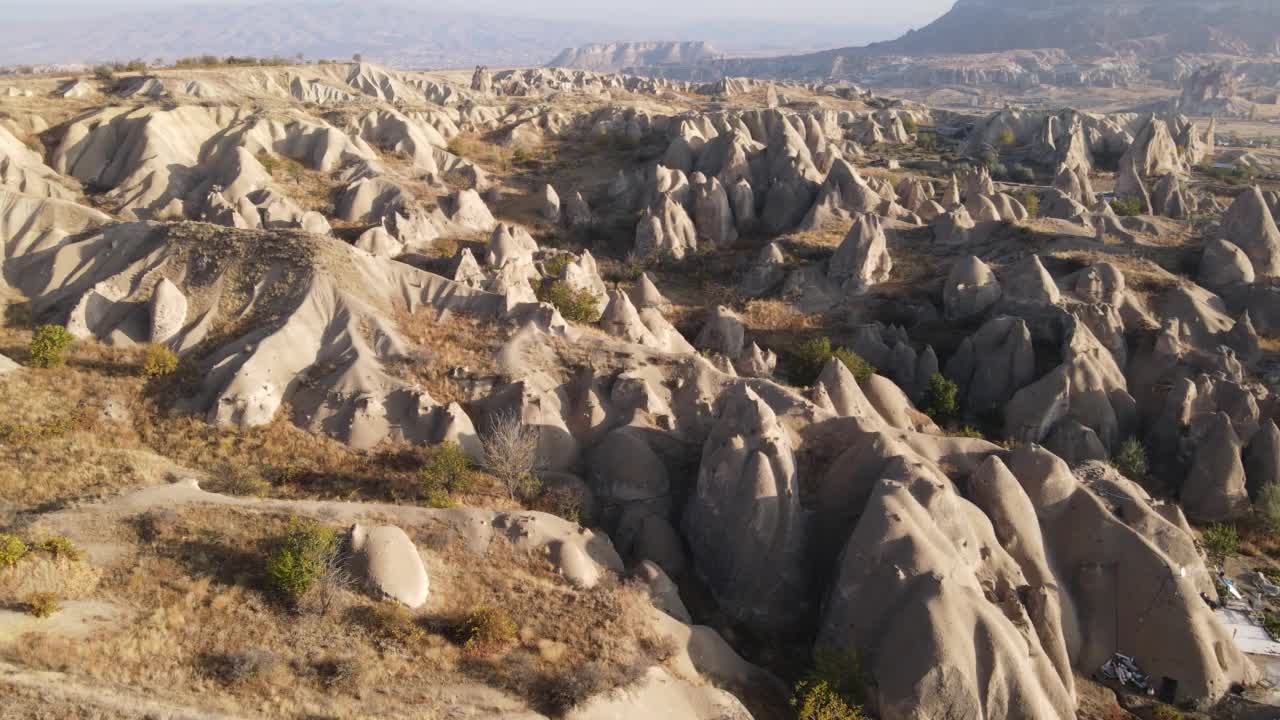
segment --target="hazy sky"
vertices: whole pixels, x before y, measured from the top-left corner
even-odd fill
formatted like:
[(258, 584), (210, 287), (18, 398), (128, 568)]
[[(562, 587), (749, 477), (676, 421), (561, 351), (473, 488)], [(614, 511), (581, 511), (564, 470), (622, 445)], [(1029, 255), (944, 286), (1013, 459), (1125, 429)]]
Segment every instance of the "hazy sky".
[[(559, 18), (570, 17), (601, 22), (640, 21), (667, 22), (680, 19), (702, 20), (720, 17), (743, 17), (788, 20), (803, 23), (840, 23), (895, 24), (921, 26), (949, 9), (953, 0), (805, 0), (583, 0), (424, 0), (390, 0), (403, 4), (455, 10), (534, 17)], [(0, 0), (0, 17), (41, 20), (114, 14), (124, 11), (155, 8), (170, 9), (187, 4), (214, 4), (210, 2), (178, 2), (168, 0)], [(267, 3), (273, 0), (218, 0), (217, 4)], [(283, 0), (291, 3), (309, 0)]]

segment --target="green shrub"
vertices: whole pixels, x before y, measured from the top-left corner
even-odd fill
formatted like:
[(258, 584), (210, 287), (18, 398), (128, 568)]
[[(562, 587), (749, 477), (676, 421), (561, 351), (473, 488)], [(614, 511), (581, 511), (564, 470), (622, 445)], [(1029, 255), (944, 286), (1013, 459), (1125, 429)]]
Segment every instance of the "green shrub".
[(530, 163), (534, 158), (533, 154), (525, 148), (521, 147), (514, 150), (512, 154), (512, 162), (518, 165)]
[(0, 533), (0, 568), (14, 567), (28, 552), (28, 547), (16, 535), (4, 533)]
[(1123, 217), (1131, 217), (1140, 215), (1143, 209), (1141, 199), (1134, 196), (1126, 196), (1113, 199), (1110, 204), (1116, 215)]
[(876, 372), (876, 368), (858, 355), (845, 348), (833, 348), (830, 338), (820, 337), (807, 340), (800, 344), (794, 353), (793, 366), (793, 380), (797, 385), (808, 386), (816, 382), (826, 364), (833, 358), (839, 359), (859, 381), (865, 380)]
[(1280, 483), (1271, 482), (1262, 487), (1254, 504), (1254, 509), (1268, 530), (1273, 533), (1280, 532)]
[(147, 379), (169, 376), (178, 371), (179, 363), (177, 355), (166, 346), (159, 344), (152, 344), (147, 347), (144, 355), (140, 371), (142, 376)]
[(986, 438), (982, 432), (971, 425), (964, 425), (961, 429), (952, 434), (953, 436), (974, 439), (985, 440)]
[(1183, 714), (1175, 707), (1165, 704), (1157, 704), (1153, 710), (1153, 716), (1154, 720), (1183, 720)]
[(26, 600), (27, 613), (38, 618), (48, 618), (60, 611), (61, 607), (57, 597), (50, 593), (35, 593), (28, 596)]
[(1038, 216), (1040, 211), (1040, 198), (1038, 194), (1031, 191), (1024, 192), (1020, 199), (1027, 211), (1029, 216), (1033, 218)]
[(1119, 449), (1112, 458), (1111, 464), (1126, 477), (1136, 482), (1140, 482), (1146, 478), (1149, 470), (1145, 447), (1136, 437), (1131, 437), (1122, 443)]
[(447, 490), (440, 488), (430, 488), (425, 491), (423, 497), (423, 502), (427, 507), (435, 509), (449, 509), (457, 506), (457, 502), (451, 497)]
[(468, 492), (474, 479), (470, 461), (458, 444), (450, 442), (446, 442), (431, 449), (426, 463), (417, 473), (424, 495), (433, 507), (440, 507), (439, 503), (431, 501), (434, 495), (438, 501), (440, 491), (447, 498), (450, 493)]
[(916, 134), (918, 131), (918, 124), (914, 117), (908, 114), (901, 115), (902, 124), (906, 132), (910, 134)]
[(547, 259), (543, 263), (544, 274), (553, 278), (559, 278), (563, 276), (566, 268), (574, 259), (572, 255), (568, 254), (559, 254)]
[(363, 622), (374, 637), (385, 642), (404, 644), (421, 639), (426, 633), (419, 627), (410, 611), (398, 602), (387, 601), (377, 604), (368, 610)]
[(562, 280), (557, 280), (540, 289), (538, 296), (539, 301), (548, 303), (554, 306), (566, 320), (574, 322), (589, 323), (594, 322), (599, 319), (601, 312), (597, 298), (590, 292), (584, 289), (574, 289)]
[(337, 550), (337, 538), (334, 531), (312, 521), (295, 518), (290, 521), (288, 529), (279, 542), (277, 548), (268, 561), (267, 574), (270, 587), (286, 599), (295, 603), (304, 596), (324, 569), (329, 557)]
[(38, 550), (49, 554), (56, 558), (63, 558), (71, 560), (79, 560), (83, 555), (83, 551), (73, 542), (69, 539), (63, 536), (52, 536), (42, 541), (36, 546)]
[(1007, 128), (1001, 132), (998, 137), (998, 143), (1002, 146), (1012, 146), (1016, 141), (1016, 136), (1012, 129)]
[(1263, 626), (1267, 633), (1275, 640), (1280, 641), (1280, 616), (1267, 610), (1263, 615)]
[(1214, 523), (1202, 530), (1202, 542), (1209, 557), (1214, 563), (1221, 564), (1227, 557), (1237, 554), (1239, 547), (1239, 537), (1237, 529), (1232, 525)]
[(93, 72), (95, 79), (105, 82), (113, 82), (115, 78), (114, 71), (110, 65), (101, 65), (94, 67)]
[(820, 650), (815, 653), (814, 666), (808, 674), (795, 685), (790, 702), (800, 720), (865, 720), (862, 706), (866, 698), (866, 681), (857, 653)]
[(499, 607), (483, 605), (473, 609), (464, 620), (460, 629), (464, 647), (470, 652), (481, 655), (490, 654), (509, 646), (516, 638), (518, 627), (507, 611)]
[(59, 325), (47, 324), (39, 327), (35, 332), (29, 345), (30, 363), (33, 367), (46, 368), (58, 367), (65, 363), (65, 353), (74, 341), (73, 336), (63, 327)]
[(954, 417), (958, 411), (957, 401), (958, 385), (939, 373), (934, 373), (930, 378), (922, 410), (937, 422)]

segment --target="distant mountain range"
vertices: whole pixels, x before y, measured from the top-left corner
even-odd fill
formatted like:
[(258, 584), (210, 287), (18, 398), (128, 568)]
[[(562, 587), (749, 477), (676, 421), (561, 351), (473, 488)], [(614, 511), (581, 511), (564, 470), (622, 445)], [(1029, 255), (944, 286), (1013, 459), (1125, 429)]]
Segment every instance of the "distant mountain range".
[(917, 56), (994, 53), (1016, 50), (1060, 49), (1080, 58), (1122, 54), (1140, 59), (1166, 57), (1180, 53), (1217, 53), (1243, 56), (1280, 54), (1280, 0), (959, 0), (952, 9), (931, 24), (890, 41), (841, 48), (814, 53), (725, 60), (717, 68), (722, 74), (801, 78), (856, 76), (859, 70), (885, 56)]
[(553, 20), (450, 12), (383, 1), (334, 0), (325, 2), (177, 6), (163, 10), (121, 12), (103, 17), (41, 22), (12, 20), (0, 24), (0, 65), (39, 64), (184, 57), (196, 55), (293, 56), (300, 52), (307, 58), (349, 59), (356, 52), (369, 59), (405, 68), (466, 67), (481, 63), (496, 67), (542, 65), (566, 48), (590, 44), (678, 37), (702, 39), (729, 54), (753, 55), (801, 52), (890, 38), (903, 31), (901, 27), (801, 23), (785, 24), (760, 20), (733, 20), (687, 23), (618, 24), (593, 20)]

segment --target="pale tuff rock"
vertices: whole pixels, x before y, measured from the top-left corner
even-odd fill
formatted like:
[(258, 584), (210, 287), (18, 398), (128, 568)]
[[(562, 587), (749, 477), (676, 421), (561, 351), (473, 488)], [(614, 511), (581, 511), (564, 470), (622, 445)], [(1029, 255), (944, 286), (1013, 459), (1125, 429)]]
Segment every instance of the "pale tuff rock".
[(1071, 418), (1066, 418), (1055, 425), (1052, 431), (1043, 441), (1044, 447), (1073, 467), (1093, 460), (1104, 461), (1111, 456), (1093, 429), (1083, 425)]
[(1088, 174), (1064, 165), (1060, 167), (1053, 183), (1053, 187), (1077, 203), (1085, 207), (1092, 206), (1097, 200), (1089, 180)]
[[(1068, 649), (1074, 668), (1098, 667), (1114, 654), (1115, 628), (1158, 622), (1165, 632), (1126, 635), (1126, 648), (1145, 673), (1177, 680), (1177, 698), (1219, 698), (1233, 682), (1244, 682), (1258, 673), (1236, 647), (1199, 595), (1205, 572), (1193, 550), (1188, 554), (1186, 531), (1164, 519), (1143, 493), (1112, 479), (1104, 497), (1079, 482), (1061, 460), (1035, 445), (1023, 445), (1015, 449), (1007, 463), (1034, 506), (1048, 557), (1054, 558), (1053, 567), (1058, 586), (1071, 602), (1064, 602), (1064, 627), (1075, 627)], [(1126, 509), (1122, 518), (1112, 511), (1111, 494), (1124, 491)], [(1103, 562), (1116, 566), (1107, 580), (1088, 571)], [(1088, 612), (1085, 608), (1114, 607), (1116, 612)], [(1114, 604), (1115, 597), (1129, 598), (1134, 602)], [(1159, 595), (1163, 602), (1141, 602)]]
[(1070, 377), (1070, 417), (1093, 429), (1106, 447), (1113, 450), (1133, 431), (1136, 423), (1136, 402), (1128, 393), (1125, 376), (1117, 365), (1113, 355), (1101, 344), (1085, 324), (1076, 322), (1068, 330), (1063, 349), (1063, 358)]
[(753, 230), (757, 221), (756, 215), (754, 191), (747, 179), (743, 178), (739, 180), (727, 190), (731, 207), (739, 234)]
[(1252, 263), (1243, 250), (1227, 240), (1215, 239), (1206, 243), (1200, 265), (1197, 281), (1208, 288), (1216, 288), (1237, 283), (1253, 283), (1256, 277)]
[(377, 257), (394, 258), (403, 253), (405, 247), (389, 233), (383, 226), (379, 225), (364, 232), (354, 243), (355, 247)]
[(962, 205), (960, 186), (960, 182), (955, 173), (953, 173), (951, 180), (944, 192), (943, 198), (941, 204), (946, 210), (950, 211)]
[(544, 185), (542, 193), (542, 202), (540, 210), (540, 214), (544, 220), (553, 224), (559, 224), (561, 220), (561, 205), (560, 198), (554, 187), (549, 183)]
[[(721, 609), (736, 620), (759, 630), (786, 628), (807, 610), (808, 564), (806, 542), (806, 515), (800, 505), (799, 482), (790, 439), (770, 407), (752, 389), (740, 384), (727, 391), (717, 420), (705, 442), (695, 492), (686, 509), (683, 525), (695, 569), (716, 598)], [(724, 543), (726, 535), (738, 538), (736, 543)]]
[(990, 199), (1001, 219), (1013, 222), (1023, 222), (1029, 218), (1029, 212), (1020, 200), (1006, 193), (996, 193)]
[(943, 296), (945, 316), (953, 320), (962, 320), (982, 315), (1002, 297), (1002, 287), (988, 265), (975, 256), (971, 255), (956, 262), (952, 267), (944, 286)]
[(888, 250), (885, 234), (878, 216), (865, 214), (859, 216), (832, 257), (828, 267), (828, 277), (851, 293), (862, 293), (874, 285), (889, 280), (893, 265)]
[(1040, 212), (1041, 216), (1075, 222), (1085, 222), (1089, 216), (1089, 209), (1058, 189), (1054, 188), (1047, 191), (1041, 195), (1041, 203)]
[(709, 179), (700, 173), (695, 173), (693, 177), (693, 201), (695, 225), (699, 239), (704, 240), (713, 248), (729, 248), (737, 241), (738, 235), (728, 195), (718, 179), (713, 177)]
[(1186, 168), (1179, 154), (1178, 148), (1169, 130), (1169, 126), (1164, 120), (1151, 116), (1145, 127), (1138, 133), (1119, 163), (1121, 168), (1132, 168), (1135, 175), (1139, 177), (1157, 177), (1172, 173), (1185, 174)]
[(695, 226), (684, 207), (668, 194), (663, 194), (655, 207), (646, 210), (640, 220), (636, 230), (635, 253), (637, 258), (643, 260), (662, 258), (679, 259), (697, 250), (697, 240)]
[[(877, 481), (837, 564), (834, 583), (826, 603), (817, 645), (846, 652), (857, 648), (874, 681), (879, 715), (892, 720), (953, 715), (988, 717), (983, 700), (997, 695), (1003, 699), (999, 717), (1015, 720), (1067, 719), (1074, 716), (1072, 693), (1054, 663), (1062, 644), (1054, 641), (1047, 652), (1023, 603), (1015, 588), (1028, 586), (1028, 579), (994, 534), (991, 521), (977, 507), (958, 495), (942, 473), (910, 455), (892, 458), (882, 480)], [(983, 651), (975, 663), (972, 638), (982, 637)], [(1031, 552), (1035, 545), (1028, 537), (1023, 551)]]
[(590, 207), (579, 191), (575, 191), (566, 200), (562, 210), (562, 218), (565, 225), (571, 229), (589, 226), (594, 222), (594, 217)]
[(380, 222), (383, 218), (400, 211), (411, 203), (412, 198), (401, 185), (385, 178), (361, 178), (345, 188), (338, 199), (337, 213), (340, 218), (349, 222), (371, 221)]
[(999, 222), (1001, 218), (999, 212), (989, 196), (981, 194), (969, 194), (965, 208), (975, 222)]
[(1181, 488), (1180, 501), (1189, 518), (1198, 522), (1221, 522), (1235, 520), (1248, 513), (1250, 507), (1246, 487), (1245, 471), (1241, 461), (1242, 444), (1232, 427), (1231, 419), (1226, 413), (1216, 413), (1197, 419), (1192, 426), (1195, 450), (1191, 469)]
[(156, 285), (152, 293), (149, 310), (150, 318), (150, 342), (155, 343), (164, 343), (174, 337), (185, 326), (188, 307), (187, 299), (180, 289), (167, 278), (162, 278)]
[(498, 223), (493, 229), (486, 249), (485, 262), (490, 267), (496, 269), (509, 265), (527, 265), (532, 269), (533, 257), (538, 250), (536, 243), (527, 230), (521, 226), (504, 223)]
[(1038, 256), (1033, 255), (1008, 273), (1002, 284), (1004, 297), (1041, 303), (1056, 304), (1060, 298), (1060, 292), (1056, 283), (1040, 261)]
[(607, 288), (599, 273), (597, 264), (590, 251), (584, 250), (579, 257), (565, 266), (562, 278), (565, 283), (573, 289), (590, 293), (602, 305), (607, 299)]
[(1250, 441), (1243, 457), (1249, 495), (1256, 498), (1262, 488), (1280, 482), (1280, 431), (1274, 421), (1266, 420)]
[(771, 351), (764, 350), (754, 341), (744, 352), (738, 360), (734, 363), (735, 369), (740, 377), (771, 378), (777, 364), (777, 355)]
[(608, 334), (628, 342), (658, 348), (659, 342), (641, 319), (639, 312), (624, 291), (611, 289), (608, 293), (609, 302), (605, 307), (599, 322), (600, 327)]
[(1254, 272), (1260, 277), (1272, 277), (1280, 275), (1280, 232), (1260, 190), (1255, 186), (1241, 193), (1232, 204), (1222, 222), (1221, 237), (1239, 247), (1248, 257), (1252, 263)]
[(673, 306), (662, 294), (658, 289), (647, 272), (641, 274), (641, 275), (634, 293), (634, 301), (637, 308), (642, 309), (653, 309), (663, 313), (669, 312)]
[(744, 276), (739, 286), (739, 291), (745, 296), (751, 298), (763, 297), (771, 293), (779, 287), (786, 277), (786, 260), (778, 243), (774, 242), (764, 247), (760, 252)]
[(1132, 198), (1137, 199), (1141, 213), (1150, 213), (1152, 205), (1149, 192), (1134, 158), (1127, 157), (1121, 161), (1119, 173), (1116, 180), (1115, 191), (1118, 196), (1125, 198)]
[(451, 227), (458, 232), (491, 232), (495, 227), (497, 223), (487, 206), (476, 190), (472, 189), (458, 191), (446, 199), (445, 205)]
[(1177, 219), (1185, 218), (1193, 209), (1191, 202), (1182, 188), (1181, 183), (1177, 175), (1170, 173), (1161, 178), (1151, 196), (1152, 210), (1155, 214)]
[(717, 306), (704, 324), (694, 344), (697, 348), (721, 354), (731, 359), (737, 359), (742, 353), (745, 342), (745, 327), (740, 318), (727, 307)]
[(352, 551), (365, 562), (368, 583), (373, 590), (411, 608), (417, 608), (425, 604), (428, 596), (429, 582), (425, 566), (414, 543), (403, 530), (392, 525), (368, 527), (357, 524), (351, 528), (350, 539)]
[(66, 200), (74, 200), (75, 196), (73, 192), (61, 184), (58, 175), (44, 163), (39, 154), (29, 149), (2, 125), (0, 125), (0, 188), (32, 197), (45, 197)]
[(454, 281), (474, 288), (480, 288), (486, 280), (484, 273), (469, 248), (462, 248), (455, 260), (453, 270), (451, 274)]
[(932, 226), (937, 242), (941, 244), (956, 245), (967, 244), (976, 225), (973, 219), (963, 205), (957, 205), (952, 209), (937, 215), (932, 222)]
[(965, 339), (947, 365), (945, 375), (958, 384), (961, 390), (960, 405), (967, 417), (976, 417), (987, 411), (997, 411), (1005, 405), (1016, 392), (1033, 381), (1035, 377), (1035, 356), (1030, 333), (1024, 320), (1010, 317), (997, 317), (988, 321), (973, 335)]
[(1011, 438), (1025, 442), (1041, 443), (1067, 414), (1070, 407), (1070, 380), (1067, 366), (1060, 366), (1040, 379), (1016, 391), (1004, 409), (1005, 432)]
[(882, 423), (883, 419), (865, 395), (853, 374), (839, 359), (831, 358), (824, 367), (815, 383), (813, 390), (816, 404), (842, 417), (858, 417), (877, 423)]

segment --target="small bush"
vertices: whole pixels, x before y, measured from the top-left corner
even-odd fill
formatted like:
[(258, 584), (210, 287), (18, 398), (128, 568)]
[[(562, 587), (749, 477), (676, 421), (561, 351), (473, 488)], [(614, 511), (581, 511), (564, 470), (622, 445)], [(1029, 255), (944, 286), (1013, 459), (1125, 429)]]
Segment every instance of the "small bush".
[(349, 691), (360, 687), (365, 671), (364, 664), (355, 658), (345, 657), (334, 657), (322, 659), (313, 663), (312, 668), (326, 689)]
[(485, 467), (505, 485), (512, 499), (525, 499), (536, 495), (542, 484), (533, 473), (537, 462), (539, 431), (524, 424), (518, 413), (510, 411), (498, 414), (492, 421), (489, 431), (482, 439)]
[(63, 327), (59, 325), (48, 324), (38, 327), (29, 345), (30, 363), (33, 367), (44, 368), (58, 367), (65, 363), (65, 353), (74, 341), (73, 336)]
[(939, 373), (931, 375), (922, 410), (937, 422), (954, 417), (958, 411), (957, 401), (958, 385)]
[(14, 567), (28, 552), (28, 547), (23, 541), (14, 534), (0, 533), (0, 568)]
[(1007, 128), (1001, 132), (998, 137), (998, 143), (1002, 146), (1012, 146), (1016, 141), (1016, 136), (1012, 129)]
[(1280, 533), (1280, 483), (1271, 482), (1262, 487), (1254, 504), (1254, 509), (1268, 530), (1273, 533)]
[(591, 293), (584, 289), (574, 289), (562, 280), (557, 280), (539, 289), (538, 300), (553, 305), (566, 320), (574, 322), (591, 323), (599, 319), (601, 312), (597, 298)]
[(1038, 194), (1031, 191), (1027, 191), (1021, 195), (1021, 201), (1028, 213), (1029, 217), (1033, 218), (1038, 216), (1040, 211), (1040, 198)]
[(1007, 169), (1006, 177), (1010, 182), (1027, 183), (1032, 183), (1035, 179), (1034, 173), (1028, 166), (1018, 163), (1010, 165)]
[[(469, 459), (457, 443), (446, 442), (431, 449), (427, 462), (417, 473), (424, 497), (429, 499), (440, 492), (447, 498), (450, 493), (465, 493), (471, 488), (473, 481), (473, 473)], [(436, 503), (431, 503), (433, 507), (438, 507)]]
[(981, 431), (970, 425), (964, 425), (961, 429), (952, 434), (953, 436), (973, 439), (986, 440), (985, 436)]
[(56, 596), (50, 593), (35, 593), (28, 596), (25, 603), (28, 614), (38, 618), (48, 618), (55, 614), (61, 610), (61, 606)]
[(149, 379), (170, 376), (178, 370), (179, 362), (177, 355), (166, 346), (159, 344), (151, 344), (146, 349), (140, 371), (142, 376)]
[(549, 277), (556, 278), (562, 277), (566, 268), (574, 259), (572, 255), (568, 254), (558, 254), (542, 262), (543, 266), (544, 274)]
[(389, 601), (380, 603), (368, 609), (363, 623), (375, 639), (386, 643), (405, 644), (419, 640), (426, 634), (417, 624), (411, 612), (402, 605), (396, 602)]
[(1275, 640), (1280, 641), (1280, 616), (1270, 611), (1264, 612), (1262, 622), (1264, 630)]
[(100, 65), (93, 68), (93, 75), (95, 79), (105, 82), (113, 82), (115, 78), (114, 70), (109, 65)]
[(38, 544), (36, 549), (49, 554), (55, 558), (63, 558), (74, 561), (81, 559), (83, 552), (76, 544), (69, 539), (63, 536), (51, 536)]
[(797, 385), (808, 386), (817, 381), (823, 369), (832, 358), (839, 359), (859, 381), (865, 380), (876, 372), (876, 368), (855, 353), (845, 348), (834, 348), (829, 337), (821, 337), (808, 340), (800, 344), (795, 351), (793, 363), (793, 380)]
[(447, 151), (452, 154), (459, 157), (463, 157), (465, 152), (465, 147), (462, 138), (459, 136), (448, 141), (446, 148)]
[(1228, 557), (1236, 554), (1239, 549), (1239, 537), (1237, 529), (1231, 525), (1214, 523), (1205, 528), (1202, 533), (1202, 542), (1209, 557), (1214, 563), (1220, 564)]
[(257, 470), (243, 465), (228, 462), (217, 465), (211, 473), (209, 491), (230, 495), (248, 497), (265, 497), (272, 485), (262, 477)]
[(512, 154), (512, 162), (518, 165), (530, 163), (534, 158), (533, 154), (525, 148), (516, 148)]
[(276, 664), (277, 658), (269, 652), (258, 650), (251, 650), (242, 652), (203, 655), (201, 659), (204, 671), (211, 677), (227, 685), (244, 683), (264, 674)]
[(1126, 196), (1113, 199), (1110, 203), (1112, 209), (1118, 216), (1125, 217), (1131, 217), (1140, 215), (1143, 209), (1141, 199), (1133, 196)]
[(515, 641), (518, 629), (517, 625), (506, 610), (492, 606), (480, 606), (473, 609), (463, 621), (460, 631), (464, 647), (471, 653), (485, 655), (504, 649)]
[(295, 604), (305, 595), (323, 571), (329, 558), (337, 549), (337, 538), (334, 531), (309, 520), (294, 518), (285, 534), (280, 540), (277, 548), (268, 561), (267, 572), (270, 587), (286, 599)]
[(1172, 706), (1165, 704), (1157, 704), (1153, 710), (1153, 716), (1154, 720), (1183, 720), (1183, 714), (1179, 710)]
[(825, 680), (803, 680), (796, 684), (790, 702), (796, 713), (797, 720), (865, 720), (866, 716), (863, 712), (861, 706), (848, 704)]
[(1149, 470), (1145, 447), (1136, 437), (1131, 437), (1122, 443), (1119, 449), (1112, 458), (1112, 465), (1126, 477), (1136, 482), (1140, 482), (1146, 478)]
[(908, 114), (901, 115), (901, 121), (905, 131), (910, 134), (916, 134), (918, 131), (918, 124), (914, 117)]

